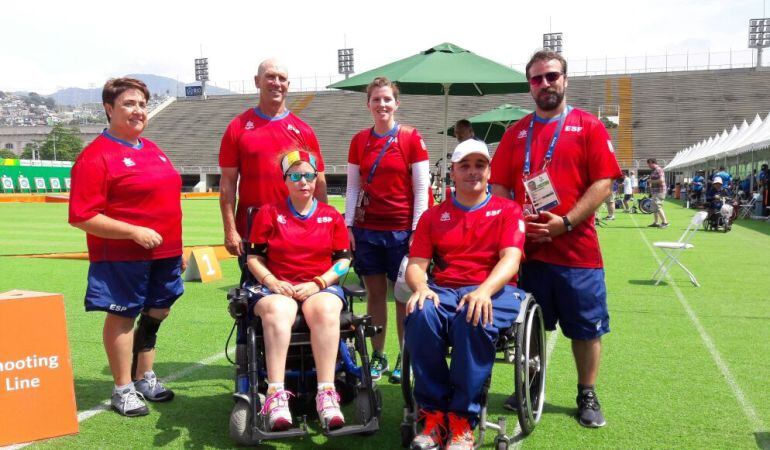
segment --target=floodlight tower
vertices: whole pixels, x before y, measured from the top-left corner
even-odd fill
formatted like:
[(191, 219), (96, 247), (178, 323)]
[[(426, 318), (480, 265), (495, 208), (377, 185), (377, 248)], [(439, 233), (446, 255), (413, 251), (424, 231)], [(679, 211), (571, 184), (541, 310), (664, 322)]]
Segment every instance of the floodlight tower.
[(558, 32), (550, 33), (543, 33), (543, 47), (544, 49), (553, 51), (560, 54), (562, 53), (563, 45), (563, 32)]
[(208, 66), (208, 58), (196, 58), (195, 61), (195, 77), (196, 81), (200, 81), (202, 89), (202, 95), (205, 100), (206, 97), (206, 83), (209, 79)]
[(343, 48), (338, 50), (338, 73), (344, 75), (347, 80), (350, 74), (354, 73), (354, 53), (353, 48)]
[(749, 28), (749, 41), (748, 48), (757, 48), (757, 69), (762, 67), (762, 49), (770, 47), (770, 18), (762, 18), (760, 19), (750, 19)]

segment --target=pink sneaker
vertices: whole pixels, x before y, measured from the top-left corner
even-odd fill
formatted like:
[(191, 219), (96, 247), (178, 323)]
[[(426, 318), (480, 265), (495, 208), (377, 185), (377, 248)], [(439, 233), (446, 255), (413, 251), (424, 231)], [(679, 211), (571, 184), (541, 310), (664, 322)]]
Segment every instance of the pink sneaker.
[(319, 420), (330, 430), (341, 428), (345, 423), (344, 417), (339, 407), (340, 396), (334, 389), (325, 389), (318, 392), (316, 398), (316, 407), (318, 414)]
[(270, 431), (284, 431), (290, 428), (293, 424), (291, 414), (288, 405), (289, 397), (294, 395), (287, 390), (278, 390), (266, 398), (261, 413), (263, 416), (268, 415), (268, 424)]

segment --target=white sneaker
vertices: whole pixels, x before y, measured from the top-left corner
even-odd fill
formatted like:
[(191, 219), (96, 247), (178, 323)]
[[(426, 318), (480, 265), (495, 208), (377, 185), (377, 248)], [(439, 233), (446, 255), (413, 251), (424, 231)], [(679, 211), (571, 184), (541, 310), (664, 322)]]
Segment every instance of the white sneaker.
[(136, 391), (134, 387), (124, 388), (122, 391), (113, 390), (111, 401), (112, 408), (122, 415), (129, 417), (143, 416), (149, 414), (149, 410), (143, 400), (142, 394)]
[(153, 371), (146, 371), (143, 380), (134, 381), (135, 389), (144, 396), (145, 399), (154, 402), (163, 402), (172, 400), (174, 397), (174, 393), (172, 390), (165, 388), (163, 384), (158, 379)]
[(319, 419), (321, 423), (331, 430), (341, 428), (345, 423), (344, 417), (340, 409), (339, 403), (340, 397), (336, 390), (330, 389), (323, 389), (317, 393), (316, 400), (316, 407)]
[(289, 398), (292, 394), (288, 391), (284, 390), (279, 390), (267, 396), (261, 411), (262, 416), (267, 415), (268, 419), (268, 424), (270, 431), (284, 431), (290, 428), (293, 424), (291, 414), (288, 405)]

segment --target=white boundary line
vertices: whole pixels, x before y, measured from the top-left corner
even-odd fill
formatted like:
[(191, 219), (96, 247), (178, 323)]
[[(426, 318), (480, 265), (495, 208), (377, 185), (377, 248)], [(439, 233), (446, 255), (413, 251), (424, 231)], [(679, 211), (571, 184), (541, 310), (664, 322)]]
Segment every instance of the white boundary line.
[[(200, 369), (225, 357), (225, 353), (223, 352), (208, 357), (182, 369), (160, 380), (164, 382), (171, 382), (184, 377)], [(78, 413), (77, 418), (79, 423), (89, 419), (101, 413), (111, 409), (110, 399), (106, 400), (93, 408)], [(0, 447), (0, 450), (14, 450), (23, 448), (39, 441), (16, 444), (4, 447)]]
[[(763, 421), (759, 416), (754, 407), (746, 397), (732, 373), (716, 347), (713, 340), (700, 322), (696, 314), (691, 307), (680, 289), (671, 276), (669, 271), (664, 275), (674, 291), (680, 303), (698, 332), (703, 342), (733, 393), (754, 431), (758, 434), (765, 432)], [(638, 224), (634, 216), (631, 217), (641, 236), (644, 242), (652, 254), (658, 265), (661, 265), (661, 260)], [(770, 443), (765, 442), (762, 448), (766, 448), (770, 447)]]
[[(547, 381), (547, 373), (551, 358), (556, 344), (560, 329), (557, 327), (550, 335), (547, 342), (546, 359), (546, 383)], [(524, 441), (523, 436), (520, 436), (521, 432), (521, 427), (517, 417), (517, 421), (511, 439), (518, 439), (509, 447), (511, 450), (515, 450), (520, 448)], [(547, 391), (547, 383), (546, 385), (546, 393)]]

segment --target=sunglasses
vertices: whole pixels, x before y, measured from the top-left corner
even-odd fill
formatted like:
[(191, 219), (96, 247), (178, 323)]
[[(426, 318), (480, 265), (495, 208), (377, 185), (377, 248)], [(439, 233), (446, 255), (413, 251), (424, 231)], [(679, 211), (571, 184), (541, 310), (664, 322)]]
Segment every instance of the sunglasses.
[(293, 182), (299, 182), (303, 177), (307, 182), (311, 182), (315, 180), (318, 174), (314, 172), (305, 173), (297, 172), (292, 173), (287, 173), (286, 176)]
[(562, 72), (547, 72), (549, 73), (534, 76), (530, 77), (529, 81), (530, 85), (535, 87), (541, 85), (544, 79), (549, 83), (553, 83), (557, 81), (563, 74)]

